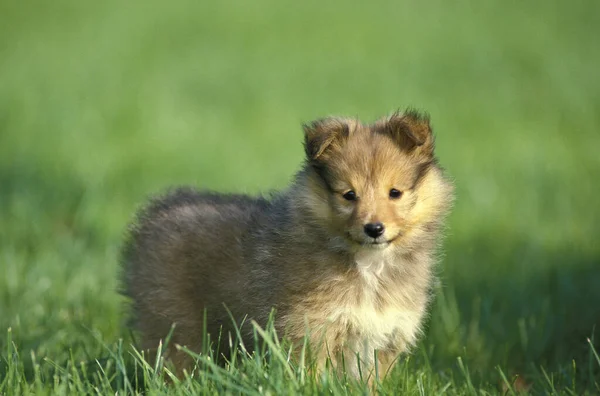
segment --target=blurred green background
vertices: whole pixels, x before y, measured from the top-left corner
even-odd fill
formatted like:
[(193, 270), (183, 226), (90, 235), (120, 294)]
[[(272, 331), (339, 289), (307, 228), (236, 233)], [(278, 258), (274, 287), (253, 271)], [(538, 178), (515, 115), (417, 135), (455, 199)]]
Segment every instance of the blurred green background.
[[(457, 184), (457, 203), (450, 219), (440, 271), (441, 285), (422, 348), (437, 371), (452, 369), (460, 355), (480, 381), (495, 381), (493, 368), (500, 364), (508, 373), (535, 376), (543, 366), (567, 383), (572, 362), (588, 367), (591, 350), (586, 340), (600, 323), (600, 153), (600, 1), (427, 1), (324, 2), (236, 1), (27, 1), (2, 0), (0, 8), (0, 333), (11, 327), (15, 344), (27, 357), (30, 350), (59, 362), (70, 355), (89, 360), (104, 355), (98, 339), (109, 344), (127, 335), (118, 288), (118, 251), (126, 225), (145, 198), (172, 185), (187, 184), (223, 191), (257, 193), (285, 187), (302, 161), (300, 123), (329, 114), (356, 116), (369, 121), (399, 108), (413, 106), (430, 112), (436, 134), (440, 160)], [(597, 380), (598, 366), (579, 374), (587, 384)], [(7, 338), (0, 335), (0, 348), (4, 352)]]

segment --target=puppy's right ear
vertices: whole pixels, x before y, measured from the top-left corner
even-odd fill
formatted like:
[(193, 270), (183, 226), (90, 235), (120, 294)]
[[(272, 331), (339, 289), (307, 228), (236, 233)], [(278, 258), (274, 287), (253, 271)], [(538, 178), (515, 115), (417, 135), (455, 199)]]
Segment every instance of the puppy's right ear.
[(318, 162), (326, 160), (329, 153), (335, 149), (340, 147), (342, 143), (349, 135), (349, 125), (347, 121), (343, 119), (332, 117), (321, 119), (303, 125), (305, 136), (304, 146), (307, 159), (312, 162)]

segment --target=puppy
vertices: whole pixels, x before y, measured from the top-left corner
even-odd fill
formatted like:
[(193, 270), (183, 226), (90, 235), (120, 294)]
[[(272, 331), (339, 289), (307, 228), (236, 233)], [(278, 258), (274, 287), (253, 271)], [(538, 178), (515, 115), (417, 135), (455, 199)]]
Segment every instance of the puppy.
[[(453, 202), (453, 187), (442, 171), (434, 154), (434, 140), (428, 117), (410, 109), (368, 124), (347, 118), (326, 118), (304, 125), (306, 160), (288, 188), (267, 198), (199, 192), (188, 188), (177, 190), (154, 200), (139, 214), (125, 245), (123, 256), (125, 293), (132, 301), (134, 325), (141, 335), (143, 348), (155, 349), (176, 323), (167, 354), (179, 371), (192, 368), (193, 359), (173, 346), (179, 344), (202, 353), (204, 329), (216, 340), (220, 338), (219, 351), (227, 355), (229, 346), (227, 333), (236, 335), (234, 326), (253, 320), (263, 327), (275, 308), (274, 325), (279, 334), (299, 345), (307, 338), (312, 356), (321, 367), (328, 358), (337, 368), (355, 376), (373, 369), (376, 354), (380, 373), (385, 373), (396, 357), (416, 343), (430, 299), (437, 251), (444, 220)], [(252, 328), (247, 325), (241, 329), (242, 341), (248, 349), (254, 345)]]

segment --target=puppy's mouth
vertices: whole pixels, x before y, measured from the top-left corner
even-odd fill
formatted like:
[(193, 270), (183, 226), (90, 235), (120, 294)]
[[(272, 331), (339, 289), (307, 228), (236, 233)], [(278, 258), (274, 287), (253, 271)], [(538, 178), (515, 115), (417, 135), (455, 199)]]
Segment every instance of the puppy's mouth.
[(386, 241), (379, 241), (367, 242), (361, 243), (364, 245), (387, 245), (391, 243), (391, 241), (384, 240)]
[(367, 241), (363, 240), (358, 241), (353, 238), (349, 235), (348, 235), (353, 242), (358, 244), (363, 247), (370, 248), (384, 248), (391, 245), (400, 235), (397, 235), (392, 238), (388, 239), (376, 238), (371, 238)]
[(381, 248), (389, 246), (395, 239), (394, 237), (393, 239), (389, 240), (381, 240), (383, 241), (376, 240), (368, 241), (364, 241), (360, 243), (361, 245), (366, 247)]

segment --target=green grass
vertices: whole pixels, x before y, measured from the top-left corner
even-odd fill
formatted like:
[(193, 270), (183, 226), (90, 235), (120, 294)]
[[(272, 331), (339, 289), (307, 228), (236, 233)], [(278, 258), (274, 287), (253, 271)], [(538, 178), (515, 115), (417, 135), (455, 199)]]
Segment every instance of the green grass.
[(251, 1), (29, 1), (4, 0), (0, 4), (0, 394), (128, 393), (167, 394), (217, 393), (322, 394), (366, 393), (365, 385), (327, 375), (320, 379), (279, 359), (285, 349), (250, 358), (242, 356), (227, 371), (204, 361), (205, 368), (192, 379), (168, 385), (160, 362), (148, 366), (133, 357), (130, 334), (124, 325), (124, 302), (118, 293), (118, 251), (127, 222), (144, 198), (173, 184), (189, 184), (218, 190), (255, 193), (285, 186), (302, 159), (300, 122), (329, 114), (358, 115), (367, 121), (408, 104), (431, 112), (441, 161), (457, 183), (458, 200), (451, 217), (440, 270), (441, 284), (424, 339), (413, 355), (401, 361), (379, 389), (385, 393), (428, 394), (498, 394), (518, 376), (531, 385), (530, 392), (544, 394), (592, 394), (600, 392), (599, 330), (600, 320), (600, 78), (600, 3), (596, 1), (459, 2), (377, 1), (372, 3)]

